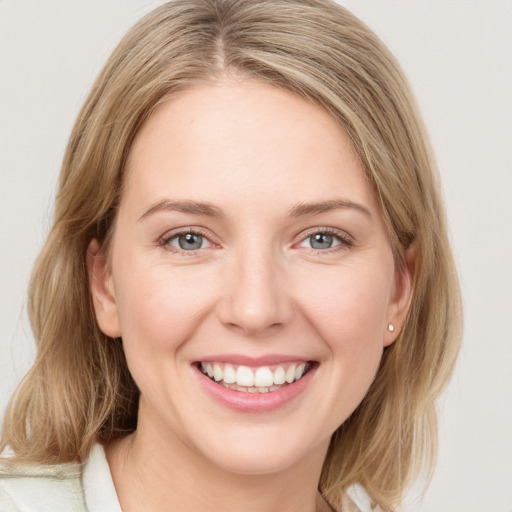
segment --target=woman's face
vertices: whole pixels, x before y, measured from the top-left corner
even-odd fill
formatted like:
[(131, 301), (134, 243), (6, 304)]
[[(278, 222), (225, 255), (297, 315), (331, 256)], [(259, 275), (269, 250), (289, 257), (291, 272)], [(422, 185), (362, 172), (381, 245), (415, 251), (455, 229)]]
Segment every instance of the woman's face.
[[(108, 336), (121, 336), (129, 368), (141, 392), (138, 437), (180, 448), (229, 471), (258, 474), (279, 471), (301, 461), (322, 460), (333, 432), (361, 402), (376, 374), (384, 347), (394, 341), (404, 317), (410, 294), (410, 275), (397, 273), (378, 206), (345, 133), (324, 110), (292, 94), (259, 82), (229, 82), (193, 87), (159, 107), (140, 130), (129, 155), (126, 185), (120, 205), (111, 248), (111, 273), (101, 256), (90, 258), (94, 301), (99, 325)], [(91, 243), (90, 254), (96, 253), (97, 243)], [(391, 321), (395, 326), (394, 334), (386, 328)]]

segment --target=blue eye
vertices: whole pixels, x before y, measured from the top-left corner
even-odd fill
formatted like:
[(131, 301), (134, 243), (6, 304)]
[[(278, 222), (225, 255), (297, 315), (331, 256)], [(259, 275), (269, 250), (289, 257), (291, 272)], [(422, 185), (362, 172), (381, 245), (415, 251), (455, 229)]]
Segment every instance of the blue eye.
[(203, 236), (195, 233), (188, 233), (181, 235), (177, 236), (176, 239), (180, 248), (184, 250), (196, 250), (201, 248), (204, 240)]
[(353, 245), (351, 240), (345, 235), (334, 233), (327, 231), (317, 231), (305, 238), (300, 244), (301, 247), (310, 248), (317, 251), (324, 251), (338, 247), (341, 248)]
[(193, 251), (201, 249), (207, 247), (210, 243), (206, 237), (199, 233), (193, 232), (182, 232), (168, 237), (162, 241), (162, 245), (167, 245), (183, 251)]
[(331, 248), (335, 242), (334, 238), (332, 235), (325, 233), (317, 233), (308, 237), (311, 248), (318, 250)]

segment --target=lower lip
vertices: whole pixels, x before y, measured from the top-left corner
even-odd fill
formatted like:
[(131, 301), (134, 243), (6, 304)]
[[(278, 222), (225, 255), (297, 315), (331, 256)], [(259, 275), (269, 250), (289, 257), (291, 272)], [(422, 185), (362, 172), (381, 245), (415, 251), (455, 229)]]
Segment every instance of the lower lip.
[(266, 393), (254, 393), (237, 391), (225, 387), (215, 382), (205, 375), (196, 366), (196, 373), (201, 383), (209, 394), (218, 402), (227, 407), (238, 412), (255, 413), (259, 413), (275, 411), (299, 396), (303, 392), (310, 382), (315, 371), (316, 367), (311, 368), (302, 378), (275, 391), (270, 391)]

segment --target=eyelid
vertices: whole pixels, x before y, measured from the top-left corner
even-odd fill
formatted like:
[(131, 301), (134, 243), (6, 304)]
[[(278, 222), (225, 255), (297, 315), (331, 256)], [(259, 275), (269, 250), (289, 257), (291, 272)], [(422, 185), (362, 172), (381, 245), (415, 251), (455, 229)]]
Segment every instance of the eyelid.
[[(215, 236), (209, 231), (199, 226), (185, 226), (173, 229), (166, 232), (158, 239), (158, 245), (172, 252), (185, 255), (194, 255), (198, 252), (211, 248), (219, 248), (221, 244), (211, 239)], [(319, 249), (309, 248), (312, 252), (325, 254), (343, 250), (356, 245), (354, 238), (347, 232), (338, 228), (328, 227), (313, 227), (299, 233), (296, 237), (297, 241), (291, 246), (296, 249), (310, 236), (321, 233), (330, 235), (335, 237), (341, 242), (332, 248), (324, 249)], [(210, 247), (194, 250), (183, 250), (177, 247), (169, 245), (169, 241), (179, 236), (188, 233), (199, 235), (205, 238), (211, 245)]]
[(340, 240), (341, 243), (331, 248), (325, 249), (319, 249), (309, 248), (316, 253), (323, 254), (330, 253), (346, 249), (355, 245), (356, 243), (353, 237), (345, 231), (338, 228), (326, 227), (314, 227), (301, 232), (296, 238), (299, 238), (298, 242), (294, 244), (294, 247), (300, 247), (301, 245), (306, 239), (315, 234), (327, 234), (335, 237)]
[[(198, 226), (183, 226), (185, 227), (176, 228), (165, 232), (158, 240), (158, 245), (171, 252), (186, 255), (194, 255), (198, 252), (206, 249), (219, 247), (219, 244), (212, 240), (213, 236), (212, 233)], [(183, 250), (177, 247), (169, 245), (169, 242), (173, 239), (181, 235), (188, 234), (188, 233), (195, 234), (204, 237), (210, 243), (211, 247), (194, 250)]]

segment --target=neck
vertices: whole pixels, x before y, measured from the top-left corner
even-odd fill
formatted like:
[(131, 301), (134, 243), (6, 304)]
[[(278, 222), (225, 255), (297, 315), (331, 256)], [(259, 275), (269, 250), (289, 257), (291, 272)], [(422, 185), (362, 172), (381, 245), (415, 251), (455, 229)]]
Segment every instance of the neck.
[(331, 510), (316, 491), (327, 446), (321, 447), (301, 461), (283, 470), (269, 474), (237, 474), (219, 467), (167, 432), (164, 436), (140, 423), (137, 432), (107, 447), (107, 457), (122, 510), (126, 512), (150, 510), (154, 512), (218, 512), (237, 512), (241, 510), (248, 512), (315, 512)]

